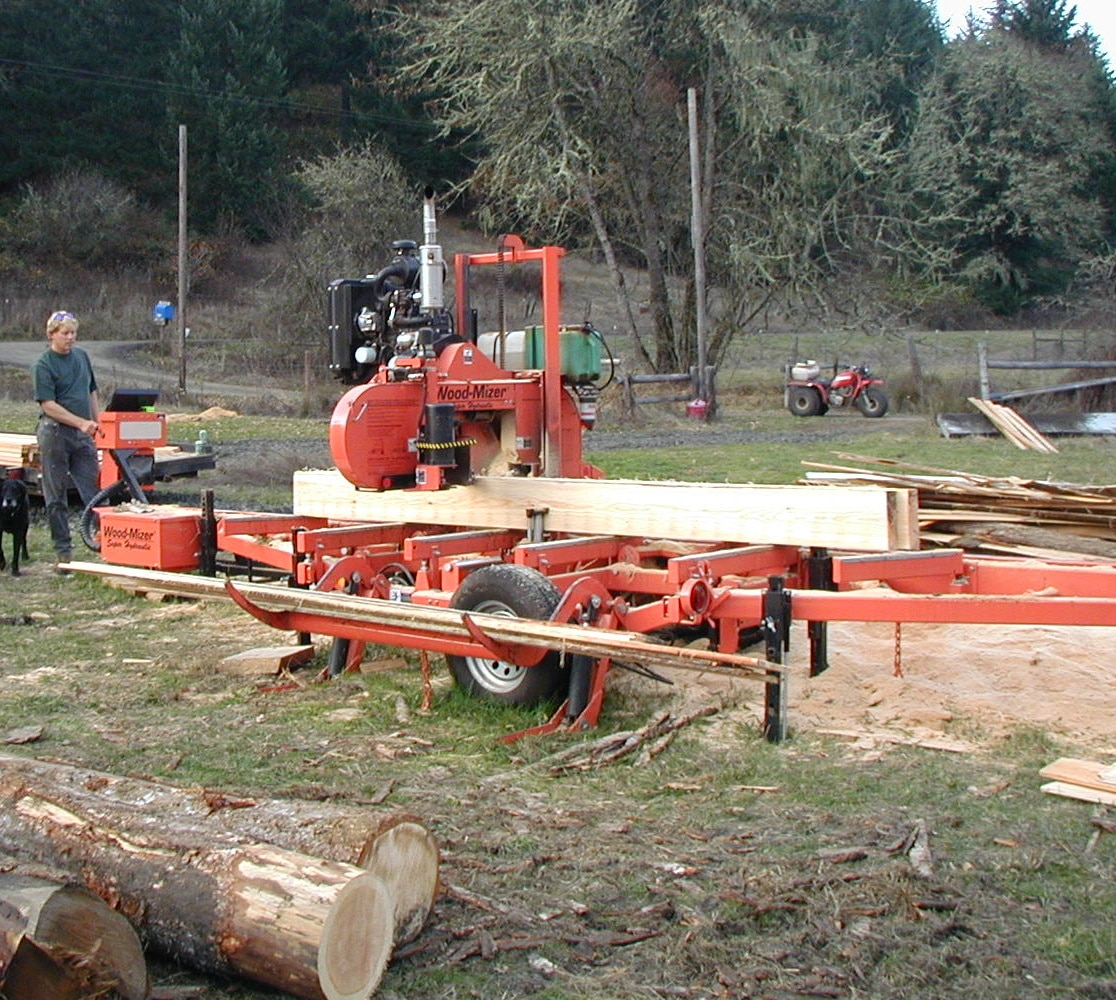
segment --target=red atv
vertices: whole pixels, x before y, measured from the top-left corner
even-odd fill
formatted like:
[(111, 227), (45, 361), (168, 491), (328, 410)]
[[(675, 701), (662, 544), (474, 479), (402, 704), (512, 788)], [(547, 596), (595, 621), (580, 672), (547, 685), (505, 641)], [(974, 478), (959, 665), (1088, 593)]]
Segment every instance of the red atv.
[(788, 366), (784, 399), (787, 409), (796, 416), (806, 417), (825, 414), (830, 407), (850, 407), (854, 405), (865, 417), (876, 418), (884, 416), (888, 412), (889, 401), (882, 389), (883, 380), (873, 376), (867, 365), (840, 367), (835, 363), (833, 378), (820, 378), (820, 365), (813, 361), (804, 361)]

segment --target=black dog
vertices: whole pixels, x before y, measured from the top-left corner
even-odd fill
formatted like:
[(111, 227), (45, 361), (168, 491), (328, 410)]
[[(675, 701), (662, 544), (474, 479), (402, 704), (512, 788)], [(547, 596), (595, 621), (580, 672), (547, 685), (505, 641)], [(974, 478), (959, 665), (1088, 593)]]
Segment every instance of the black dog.
[(8, 566), (3, 549), (3, 534), (8, 533), (13, 536), (12, 576), (20, 575), (19, 564), (21, 555), (28, 560), (27, 538), (29, 523), (29, 508), (26, 485), (19, 479), (8, 478), (0, 482), (0, 572)]

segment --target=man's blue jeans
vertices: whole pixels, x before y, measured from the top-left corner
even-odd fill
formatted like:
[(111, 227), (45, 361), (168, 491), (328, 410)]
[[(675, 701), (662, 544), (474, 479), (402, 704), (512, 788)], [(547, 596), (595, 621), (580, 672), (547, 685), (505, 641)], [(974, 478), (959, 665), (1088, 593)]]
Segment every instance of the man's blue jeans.
[(97, 451), (92, 438), (88, 434), (44, 416), (40, 417), (37, 428), (37, 439), (40, 452), (41, 484), (52, 543), (59, 561), (68, 561), (72, 556), (72, 543), (68, 509), (68, 492), (71, 485), (76, 487), (84, 508), (97, 493), (99, 466)]

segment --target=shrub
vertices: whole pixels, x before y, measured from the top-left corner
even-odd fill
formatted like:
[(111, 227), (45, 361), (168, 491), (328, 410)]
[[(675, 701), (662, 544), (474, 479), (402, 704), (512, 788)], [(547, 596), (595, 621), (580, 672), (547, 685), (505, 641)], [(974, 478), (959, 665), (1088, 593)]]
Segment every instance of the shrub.
[(94, 172), (74, 170), (64, 173), (40, 187), (26, 186), (6, 225), (11, 247), (41, 265), (114, 268), (148, 265), (166, 252), (162, 243), (165, 233), (157, 215), (140, 204), (132, 192), (116, 182)]

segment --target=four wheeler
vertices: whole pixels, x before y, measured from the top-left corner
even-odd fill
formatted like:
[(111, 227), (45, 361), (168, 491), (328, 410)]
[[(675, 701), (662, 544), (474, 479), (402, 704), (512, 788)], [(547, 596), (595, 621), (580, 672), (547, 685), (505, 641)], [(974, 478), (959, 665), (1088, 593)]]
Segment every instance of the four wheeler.
[(830, 407), (850, 407), (854, 405), (865, 417), (876, 418), (886, 415), (890, 401), (882, 389), (883, 380), (874, 376), (867, 365), (843, 366), (834, 365), (832, 378), (820, 378), (820, 367), (816, 361), (801, 361), (787, 367), (787, 381), (784, 394), (785, 407), (794, 415), (804, 417), (824, 415)]

